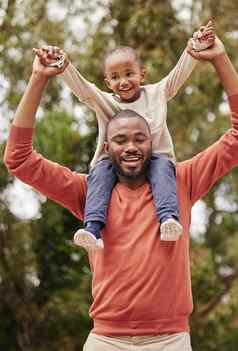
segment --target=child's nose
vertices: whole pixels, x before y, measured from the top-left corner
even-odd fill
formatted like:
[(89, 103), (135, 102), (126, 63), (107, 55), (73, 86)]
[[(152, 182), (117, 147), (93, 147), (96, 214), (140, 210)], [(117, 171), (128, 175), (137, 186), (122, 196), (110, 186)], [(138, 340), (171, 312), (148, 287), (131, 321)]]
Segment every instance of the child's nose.
[(120, 85), (121, 87), (129, 85), (128, 84), (128, 82), (126, 78), (121, 78), (120, 83)]

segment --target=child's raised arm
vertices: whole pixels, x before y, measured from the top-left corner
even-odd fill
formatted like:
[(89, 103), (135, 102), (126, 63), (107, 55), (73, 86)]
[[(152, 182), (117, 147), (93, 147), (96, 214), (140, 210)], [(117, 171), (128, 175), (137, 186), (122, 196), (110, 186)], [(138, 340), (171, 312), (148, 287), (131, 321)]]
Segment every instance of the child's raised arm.
[[(188, 50), (188, 44), (175, 67), (172, 70), (159, 84), (162, 86), (165, 91), (166, 96), (167, 100), (169, 100), (174, 97), (185, 82), (191, 74), (197, 63), (197, 60), (191, 56)], [(215, 39), (214, 28), (213, 24), (210, 20), (205, 27), (201, 27), (194, 37), (195, 44), (203, 44), (208, 42), (210, 47), (212, 45)]]
[(73, 93), (79, 100), (81, 102), (87, 105), (91, 109), (95, 111), (97, 118), (102, 118), (107, 121), (112, 118), (113, 114), (119, 109), (115, 107), (115, 102), (111, 95), (107, 93), (102, 91), (94, 84), (85, 79), (81, 74), (70, 61), (66, 53), (62, 50), (56, 46), (45, 45), (38, 49), (34, 49), (34, 51), (40, 60), (43, 65), (48, 66), (58, 62), (56, 61), (62, 57), (63, 57), (66, 63), (66, 69), (63, 71), (62, 76), (65, 82), (70, 89)]

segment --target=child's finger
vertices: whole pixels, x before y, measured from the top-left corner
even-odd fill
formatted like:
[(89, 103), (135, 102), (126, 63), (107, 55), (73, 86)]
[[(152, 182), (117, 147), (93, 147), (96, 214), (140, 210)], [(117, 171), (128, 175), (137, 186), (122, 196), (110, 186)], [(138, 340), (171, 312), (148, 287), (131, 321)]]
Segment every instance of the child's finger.
[(60, 52), (61, 49), (57, 46), (49, 45), (43, 45), (42, 48), (43, 50), (51, 53), (56, 53)]

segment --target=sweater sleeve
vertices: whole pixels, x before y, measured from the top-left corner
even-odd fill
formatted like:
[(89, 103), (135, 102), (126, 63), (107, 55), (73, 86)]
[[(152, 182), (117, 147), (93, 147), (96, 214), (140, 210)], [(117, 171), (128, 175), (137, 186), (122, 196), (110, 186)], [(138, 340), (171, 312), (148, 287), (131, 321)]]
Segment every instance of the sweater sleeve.
[(48, 160), (38, 153), (33, 150), (32, 145), (32, 139), (33, 129), (29, 128), (21, 128), (13, 125), (11, 128), (4, 156), (4, 161), (10, 173), (18, 178), (23, 182), (29, 185), (47, 197), (68, 209), (79, 219), (83, 219), (86, 193), (86, 175), (79, 174), (54, 162)]
[(164, 89), (167, 100), (169, 100), (174, 97), (185, 82), (189, 77), (194, 69), (198, 61), (191, 56), (191, 55), (187, 53), (186, 49), (185, 49), (176, 65), (169, 74), (160, 81), (160, 86)]
[(208, 191), (218, 180), (220, 178), (227, 173), (234, 167), (238, 165), (238, 94), (229, 97), (229, 104), (231, 111), (231, 129), (226, 132), (218, 141), (188, 161), (183, 162), (178, 165), (178, 174), (184, 178), (190, 193), (190, 197), (192, 204), (203, 197)]
[(112, 118), (113, 114), (117, 111), (116, 104), (111, 94), (102, 91), (94, 84), (86, 80), (74, 66), (70, 63), (62, 75), (64, 80), (67, 85), (71, 90), (75, 96), (79, 99), (79, 101), (87, 105), (91, 109), (95, 111), (97, 118), (102, 118), (107, 121)]

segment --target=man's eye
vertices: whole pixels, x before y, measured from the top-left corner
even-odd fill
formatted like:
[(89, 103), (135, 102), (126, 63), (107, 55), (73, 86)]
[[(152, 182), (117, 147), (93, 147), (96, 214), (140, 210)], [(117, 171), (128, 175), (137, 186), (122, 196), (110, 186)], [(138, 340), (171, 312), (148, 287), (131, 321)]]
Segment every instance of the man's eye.
[(119, 139), (115, 141), (117, 144), (121, 145), (125, 142), (124, 139)]

